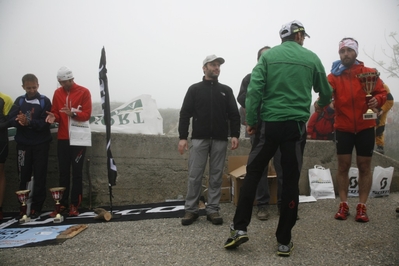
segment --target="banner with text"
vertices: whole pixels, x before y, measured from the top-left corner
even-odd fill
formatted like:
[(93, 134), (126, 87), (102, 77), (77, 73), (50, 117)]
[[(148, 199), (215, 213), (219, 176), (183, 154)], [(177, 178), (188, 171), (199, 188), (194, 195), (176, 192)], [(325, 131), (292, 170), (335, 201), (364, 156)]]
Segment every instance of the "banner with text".
[[(152, 135), (163, 134), (163, 119), (158, 110), (155, 100), (152, 99), (150, 95), (140, 95), (117, 108), (111, 111), (111, 121), (112, 133), (141, 134), (148, 134)], [(93, 115), (90, 119), (90, 127), (92, 132), (105, 132), (104, 116), (102, 115)]]

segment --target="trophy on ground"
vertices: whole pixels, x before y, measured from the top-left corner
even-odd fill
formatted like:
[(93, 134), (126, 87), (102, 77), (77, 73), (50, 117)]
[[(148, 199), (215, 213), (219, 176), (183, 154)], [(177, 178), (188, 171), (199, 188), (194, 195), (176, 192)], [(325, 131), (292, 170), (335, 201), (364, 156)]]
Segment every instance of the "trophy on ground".
[(21, 218), (19, 219), (19, 223), (25, 223), (30, 221), (30, 219), (27, 215), (27, 207), (26, 203), (28, 199), (30, 191), (31, 190), (18, 190), (20, 191), (16, 191), (16, 196), (17, 194), (18, 199), (22, 205), (20, 207), (20, 214)]
[[(361, 83), (362, 87), (362, 88), (366, 94), (366, 104), (368, 104), (370, 100), (373, 96), (370, 94), (374, 91), (376, 83), (379, 77), (379, 72), (366, 72), (368, 73), (364, 73), (357, 75)], [(363, 119), (365, 120), (369, 120), (376, 119), (377, 115), (373, 110), (369, 109), (363, 115)]]
[(56, 201), (55, 206), (56, 215), (54, 218), (53, 222), (55, 223), (59, 223), (63, 222), (64, 218), (60, 213), (60, 208), (61, 206), (60, 201), (66, 188), (64, 187), (54, 187), (56, 188), (51, 188), (49, 189), (54, 200)]

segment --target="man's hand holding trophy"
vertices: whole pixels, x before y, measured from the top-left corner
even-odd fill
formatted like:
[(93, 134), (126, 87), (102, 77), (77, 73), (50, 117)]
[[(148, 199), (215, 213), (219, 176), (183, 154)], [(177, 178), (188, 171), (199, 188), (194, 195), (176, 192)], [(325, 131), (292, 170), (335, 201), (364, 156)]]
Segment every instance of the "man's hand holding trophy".
[(378, 103), (377, 99), (373, 97), (371, 93), (373, 92), (380, 73), (376, 71), (377, 72), (370, 72), (364, 73), (357, 75), (361, 83), (363, 89), (366, 94), (366, 103), (368, 107), (368, 110), (363, 115), (363, 119), (365, 120), (369, 120), (376, 119), (377, 115), (372, 109), (377, 107)]

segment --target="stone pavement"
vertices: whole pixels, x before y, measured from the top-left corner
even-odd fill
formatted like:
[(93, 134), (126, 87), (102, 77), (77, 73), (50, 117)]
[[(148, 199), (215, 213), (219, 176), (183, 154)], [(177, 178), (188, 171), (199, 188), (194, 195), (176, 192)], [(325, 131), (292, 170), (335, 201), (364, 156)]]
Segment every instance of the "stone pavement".
[(275, 233), (278, 218), (276, 206), (271, 206), (271, 218), (266, 221), (257, 221), (254, 208), (253, 219), (248, 229), (249, 241), (235, 250), (224, 250), (223, 245), (229, 234), (229, 224), (233, 218), (235, 207), (230, 203), (221, 203), (221, 210), (225, 223), (221, 226), (216, 226), (207, 221), (205, 216), (201, 216), (198, 221), (189, 226), (182, 226), (179, 219), (175, 218), (126, 222), (106, 222), (98, 224), (89, 224), (89, 228), (61, 245), (25, 248), (0, 249), (0, 265), (363, 265), (399, 265), (399, 217), (395, 210), (399, 203), (399, 193), (392, 193), (387, 197), (369, 199), (368, 204), (369, 223), (360, 224), (354, 221), (357, 198), (349, 198), (351, 214), (346, 222), (333, 219), (339, 203), (338, 199), (319, 200), (313, 203), (301, 203), (299, 207), (299, 219), (293, 230), (293, 240), (295, 247), (290, 258), (277, 257)]

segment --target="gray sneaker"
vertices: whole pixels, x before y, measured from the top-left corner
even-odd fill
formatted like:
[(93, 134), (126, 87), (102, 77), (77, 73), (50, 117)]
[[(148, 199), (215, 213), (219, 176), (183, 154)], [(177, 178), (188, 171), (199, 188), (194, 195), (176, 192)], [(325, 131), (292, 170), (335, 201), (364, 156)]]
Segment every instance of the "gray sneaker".
[(260, 220), (268, 220), (270, 215), (269, 214), (268, 208), (269, 209), (268, 205), (260, 205), (262, 206), (258, 206), (257, 217)]
[(235, 230), (233, 224), (231, 224), (230, 227), (230, 236), (225, 243), (224, 248), (229, 249), (234, 249), (238, 247), (240, 245), (248, 241), (249, 239), (246, 231), (239, 230)]
[(213, 222), (211, 223), (215, 225), (219, 225), (223, 224), (223, 219), (220, 215), (219, 212), (215, 212), (207, 215), (207, 220)]
[(199, 216), (198, 213), (188, 212), (186, 211), (184, 216), (181, 221), (182, 225), (189, 225), (193, 223)]
[(290, 256), (292, 249), (293, 251), (294, 246), (293, 242), (291, 242), (287, 245), (285, 245), (278, 243), (278, 246), (277, 255), (286, 257)]

